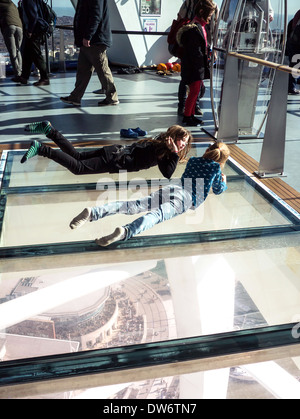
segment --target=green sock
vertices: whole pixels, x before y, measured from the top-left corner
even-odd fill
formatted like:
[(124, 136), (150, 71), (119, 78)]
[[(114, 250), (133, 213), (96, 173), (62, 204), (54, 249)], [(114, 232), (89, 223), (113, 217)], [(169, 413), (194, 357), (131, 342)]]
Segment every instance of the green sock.
[(34, 122), (25, 126), (24, 130), (28, 132), (35, 133), (44, 133), (46, 136), (51, 130), (52, 126), (50, 122), (51, 121), (43, 121), (39, 122)]
[(21, 160), (21, 163), (25, 163), (28, 159), (33, 157), (37, 155), (39, 150), (41, 146), (41, 145), (38, 141), (34, 140), (31, 144), (29, 148), (25, 154), (23, 156)]

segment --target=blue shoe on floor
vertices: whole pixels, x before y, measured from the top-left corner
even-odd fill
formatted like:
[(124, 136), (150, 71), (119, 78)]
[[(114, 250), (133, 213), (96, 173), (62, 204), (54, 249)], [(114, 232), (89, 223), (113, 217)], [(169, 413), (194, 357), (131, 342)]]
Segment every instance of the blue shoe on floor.
[(136, 138), (138, 137), (138, 133), (133, 131), (132, 129), (121, 129), (120, 132), (120, 136), (127, 138)]
[(132, 131), (137, 133), (139, 137), (140, 136), (144, 136), (147, 135), (147, 131), (145, 131), (141, 129), (138, 127), (134, 129), (132, 127), (131, 129)]

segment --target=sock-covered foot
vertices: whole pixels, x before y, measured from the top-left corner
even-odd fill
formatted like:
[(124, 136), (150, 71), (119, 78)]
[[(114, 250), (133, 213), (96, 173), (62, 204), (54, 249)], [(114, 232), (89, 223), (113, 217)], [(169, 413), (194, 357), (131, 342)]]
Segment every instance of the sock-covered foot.
[(44, 133), (46, 136), (51, 130), (52, 126), (50, 122), (51, 121), (43, 121), (41, 122), (34, 122), (25, 126), (24, 130), (31, 133)]
[(95, 240), (98, 245), (104, 247), (109, 245), (117, 241), (123, 240), (126, 236), (126, 229), (123, 227), (117, 227), (113, 233), (109, 235)]
[(72, 220), (69, 225), (71, 229), (75, 229), (80, 227), (88, 221), (92, 220), (91, 219), (91, 208), (86, 208)]
[(38, 141), (34, 140), (35, 141), (32, 141), (30, 146), (29, 148), (23, 156), (21, 160), (21, 163), (25, 163), (28, 159), (33, 157), (37, 155), (39, 150), (41, 146), (41, 145)]

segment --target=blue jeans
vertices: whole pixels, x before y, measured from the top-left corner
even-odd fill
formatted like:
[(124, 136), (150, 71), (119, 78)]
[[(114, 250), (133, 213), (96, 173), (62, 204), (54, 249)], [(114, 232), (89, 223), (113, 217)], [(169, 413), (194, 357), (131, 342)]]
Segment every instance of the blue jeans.
[(192, 198), (189, 192), (178, 185), (168, 185), (144, 198), (133, 201), (118, 201), (109, 203), (99, 207), (92, 207), (91, 216), (92, 221), (96, 221), (104, 217), (118, 213), (130, 215), (137, 214), (143, 212), (149, 211), (148, 213), (138, 218), (132, 222), (124, 226), (126, 230), (126, 236), (124, 240), (126, 240), (142, 232), (151, 228), (157, 224), (170, 219), (185, 212), (192, 207)]

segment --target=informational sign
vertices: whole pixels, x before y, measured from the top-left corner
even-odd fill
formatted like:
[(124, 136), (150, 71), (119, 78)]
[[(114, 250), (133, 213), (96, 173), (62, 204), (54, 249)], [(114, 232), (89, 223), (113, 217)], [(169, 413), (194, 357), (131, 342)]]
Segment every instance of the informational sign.
[(161, 0), (140, 0), (140, 15), (143, 16), (154, 16), (161, 15)]
[(148, 32), (157, 32), (157, 19), (144, 19), (143, 22), (143, 31)]

